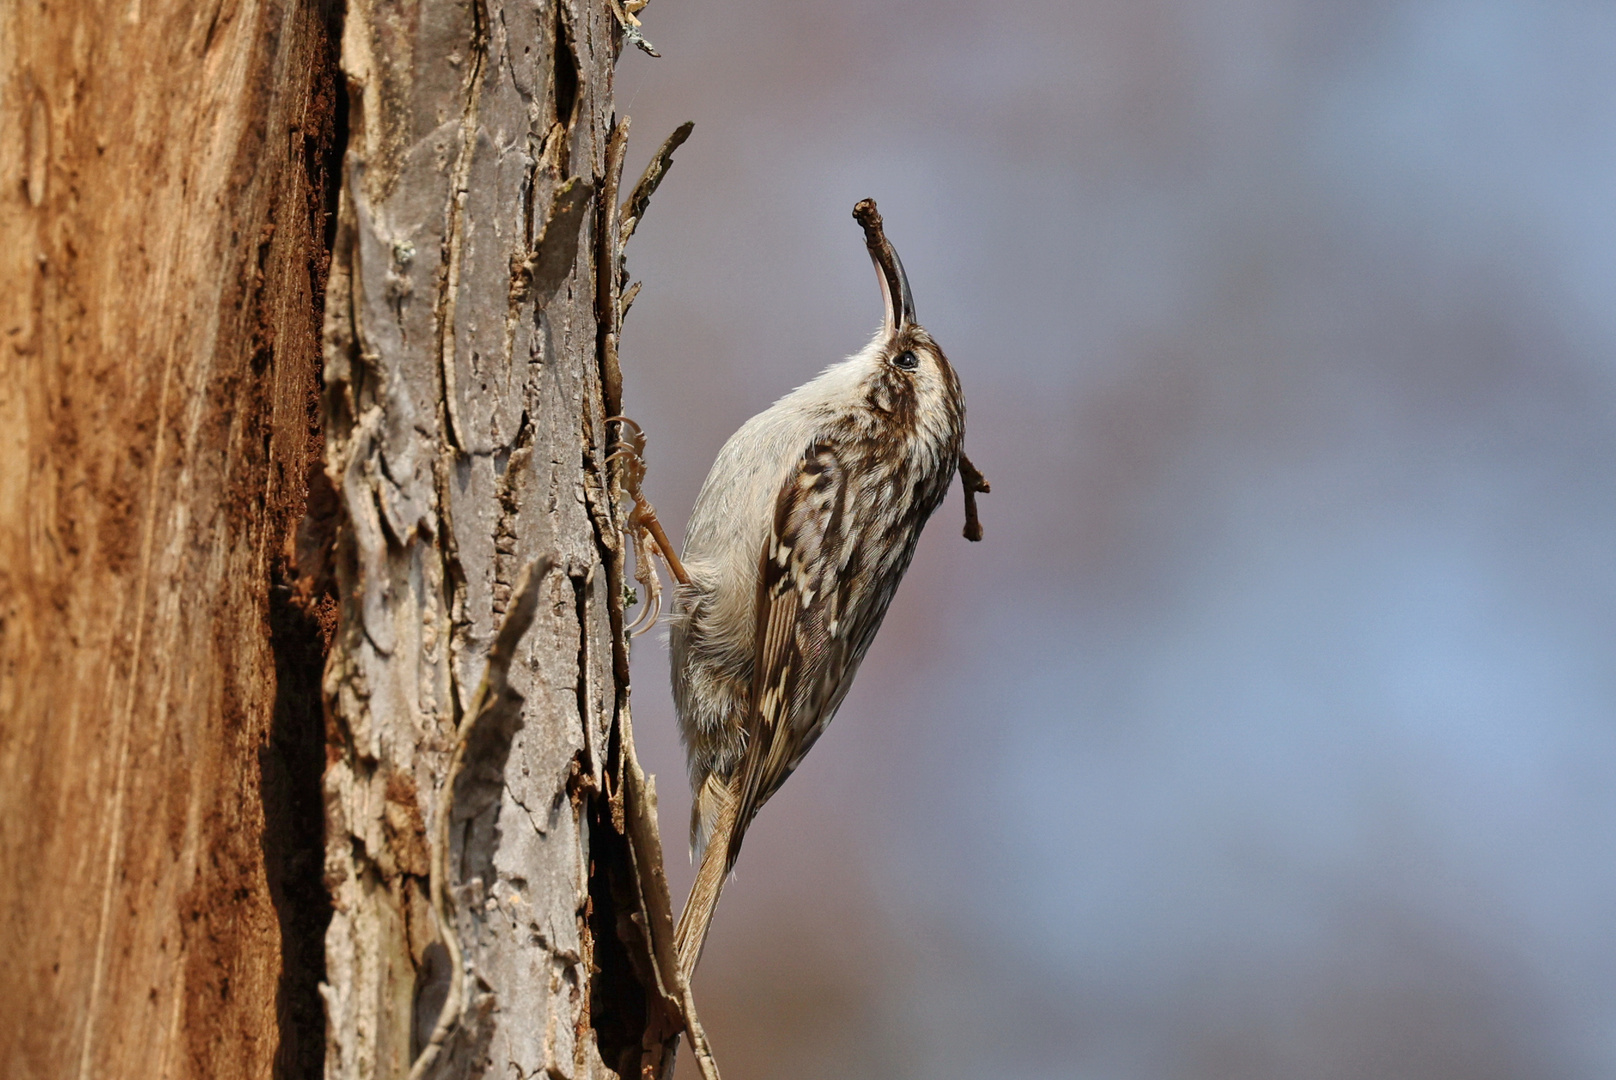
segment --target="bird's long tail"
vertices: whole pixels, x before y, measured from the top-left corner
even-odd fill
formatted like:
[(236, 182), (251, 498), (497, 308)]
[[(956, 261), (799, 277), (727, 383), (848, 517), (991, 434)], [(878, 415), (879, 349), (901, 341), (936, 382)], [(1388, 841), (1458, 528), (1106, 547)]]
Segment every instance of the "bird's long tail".
[(712, 827), (707, 834), (699, 868), (688, 899), (679, 919), (675, 935), (676, 956), (683, 977), (688, 982), (698, 964), (721, 892), (732, 865), (729, 855), (732, 835), (737, 826), (737, 801), (729, 787), (714, 785), (722, 800)]

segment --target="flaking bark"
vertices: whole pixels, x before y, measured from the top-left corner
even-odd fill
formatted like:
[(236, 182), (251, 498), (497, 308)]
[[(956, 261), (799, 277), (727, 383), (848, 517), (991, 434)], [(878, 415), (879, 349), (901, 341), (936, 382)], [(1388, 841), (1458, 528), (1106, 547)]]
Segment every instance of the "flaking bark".
[[(639, 1077), (681, 1030), (696, 1034), (703, 1070), (715, 1078), (684, 982), (670, 965), (671, 918), (655, 823), (654, 788), (634, 763), (628, 712), (621, 493), (606, 438), (620, 401), (621, 235), (616, 200), (628, 119), (613, 116), (611, 72), (625, 34), (624, 10), (604, 2), (351, 2), (342, 43), (351, 119), (326, 316), (326, 468), (341, 505), (332, 554), (343, 609), (323, 686), (334, 738), (326, 781), (326, 876), (335, 911), (327, 937), (327, 1077)], [(475, 722), (476, 694), (522, 567), (541, 565), (531, 622), (500, 663), (509, 708), (498, 722)]]

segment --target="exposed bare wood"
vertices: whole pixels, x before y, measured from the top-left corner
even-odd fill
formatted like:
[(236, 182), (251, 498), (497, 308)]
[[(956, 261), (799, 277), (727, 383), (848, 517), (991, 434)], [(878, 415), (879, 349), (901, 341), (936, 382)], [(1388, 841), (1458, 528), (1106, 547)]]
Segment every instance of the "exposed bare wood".
[(327, 4), (265, 0), (196, 7), (146, 0), (124, 12), (41, 4), (0, 8), (0, 145), (0, 302), (7, 376), (0, 386), (0, 914), (13, 952), (0, 992), (0, 1058), (17, 1077), (348, 1078), (635, 1075), (682, 1031), (705, 1048), (688, 990), (666, 964), (672, 934), (652, 784), (633, 759), (622, 604), (625, 511), (604, 440), (622, 390), (617, 363), (623, 235), (615, 218), (627, 123), (613, 120), (612, 74), (619, 47), (638, 36), (639, 0), (420, 0)]
[(310, 459), (318, 460), (318, 344), (325, 274), (327, 176), (338, 131), (335, 53), (340, 24), (324, 6), (289, 0), (147, 1), (132, 5), (0, 4), (0, 468), (0, 924), (7, 965), (0, 983), (0, 1071), (17, 1078), (315, 1076), (320, 1068), (323, 903), (318, 861), (323, 725), (319, 710), (320, 601), (300, 609), (284, 564), (305, 505)]

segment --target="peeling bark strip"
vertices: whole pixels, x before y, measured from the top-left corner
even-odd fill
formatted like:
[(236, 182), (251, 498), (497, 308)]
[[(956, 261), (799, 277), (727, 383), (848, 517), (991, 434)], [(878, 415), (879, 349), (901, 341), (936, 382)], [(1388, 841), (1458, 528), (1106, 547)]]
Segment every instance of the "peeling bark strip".
[[(717, 1078), (686, 987), (671, 964), (671, 918), (650, 780), (635, 764), (629, 723), (620, 482), (608, 465), (606, 418), (618, 408), (623, 240), (616, 200), (628, 119), (612, 117), (612, 67), (644, 4), (609, 0), (350, 0), (342, 42), (351, 116), (325, 323), (327, 472), (341, 504), (333, 559), (342, 615), (323, 682), (333, 741), (326, 776), (326, 878), (335, 909), (326, 940), (327, 1077), (344, 1080), (417, 1076), (604, 1077), (654, 1074), (680, 1032), (690, 1032), (704, 1076)], [(672, 139), (631, 204), (637, 218), (676, 144)]]

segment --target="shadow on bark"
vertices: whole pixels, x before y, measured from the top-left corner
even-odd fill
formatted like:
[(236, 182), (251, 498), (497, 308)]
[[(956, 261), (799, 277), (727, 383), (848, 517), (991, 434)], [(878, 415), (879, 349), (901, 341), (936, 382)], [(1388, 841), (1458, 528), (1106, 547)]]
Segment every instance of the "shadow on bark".
[(330, 596), (321, 596), (312, 608), (298, 603), (290, 583), (278, 582), (271, 587), (269, 617), (277, 683), (273, 721), (268, 742), (259, 750), (264, 820), (262, 843), (269, 889), (280, 925), (282, 965), (276, 1004), (280, 1042), (272, 1068), (275, 1080), (319, 1080), (324, 1066), (324, 1012), (318, 988), (325, 977), (324, 935), (331, 916), (331, 899), (322, 881), (323, 830), (322, 777), (325, 764), (325, 729), (320, 686), (330, 632), (323, 615), (334, 621), (336, 605)]

